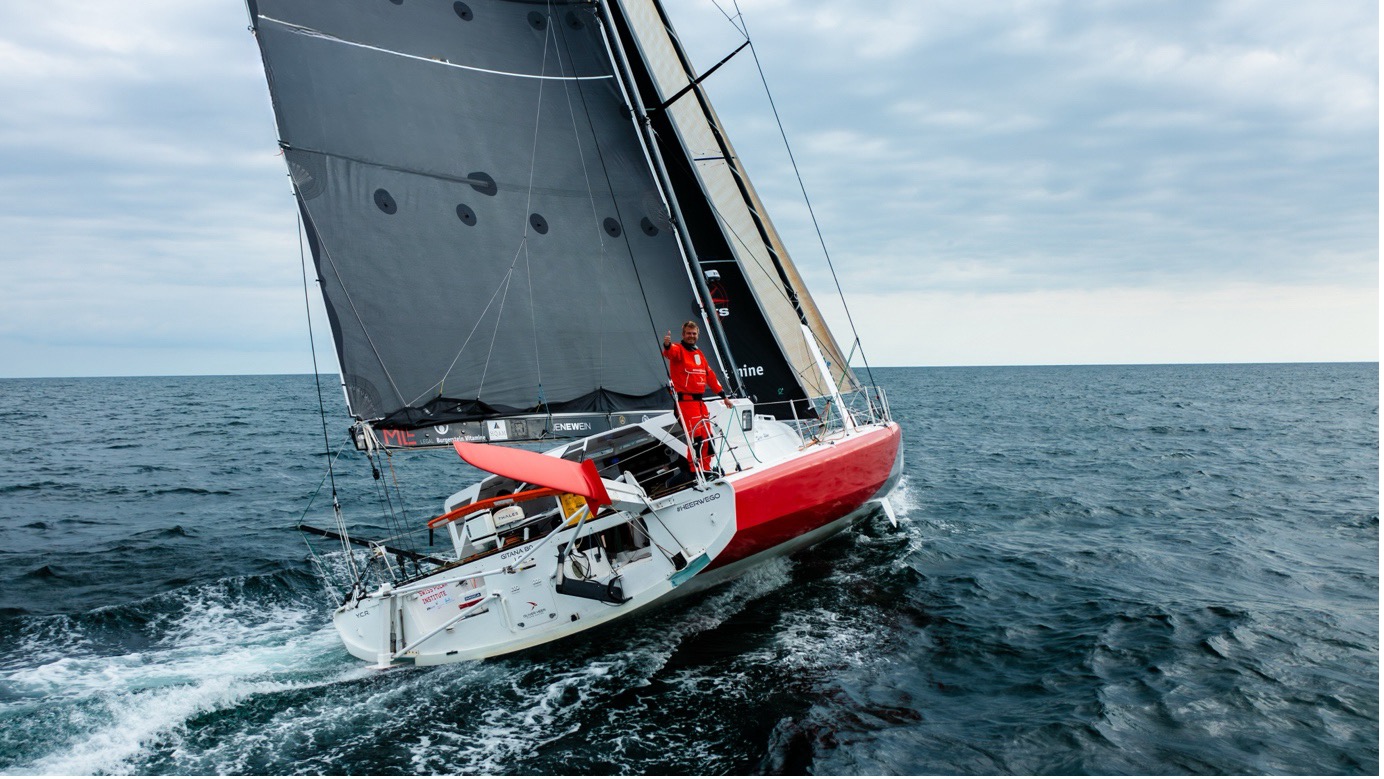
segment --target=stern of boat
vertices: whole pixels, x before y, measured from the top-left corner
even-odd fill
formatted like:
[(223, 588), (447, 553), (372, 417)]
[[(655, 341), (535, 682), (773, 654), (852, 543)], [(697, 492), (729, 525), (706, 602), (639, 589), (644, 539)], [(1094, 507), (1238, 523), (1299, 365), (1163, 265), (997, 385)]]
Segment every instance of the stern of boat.
[(429, 665), (492, 657), (574, 635), (644, 608), (691, 580), (723, 552), (735, 534), (734, 491), (722, 480), (688, 488), (655, 500), (646, 498), (637, 505), (630, 490), (621, 501), (625, 506), (584, 522), (580, 520), (550, 536), (399, 586), (384, 585), (375, 591), (355, 598), (336, 611), (333, 621), (349, 653), (382, 667), (401, 662)]

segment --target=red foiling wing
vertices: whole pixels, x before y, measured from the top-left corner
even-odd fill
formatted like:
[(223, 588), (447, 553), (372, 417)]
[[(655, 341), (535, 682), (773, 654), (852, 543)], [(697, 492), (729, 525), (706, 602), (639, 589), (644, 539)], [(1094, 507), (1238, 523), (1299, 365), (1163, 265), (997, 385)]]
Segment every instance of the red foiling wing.
[(572, 493), (586, 498), (593, 516), (601, 506), (613, 503), (592, 461), (584, 460), (579, 463), (535, 452), (486, 444), (455, 442), (454, 446), (461, 458), (470, 465), (497, 475), (528, 483)]

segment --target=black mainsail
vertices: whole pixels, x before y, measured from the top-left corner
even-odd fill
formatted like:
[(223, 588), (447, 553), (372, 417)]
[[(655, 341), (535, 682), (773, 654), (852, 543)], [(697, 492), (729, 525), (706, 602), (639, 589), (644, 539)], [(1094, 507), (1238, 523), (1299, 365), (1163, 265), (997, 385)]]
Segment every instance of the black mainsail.
[(809, 399), (829, 394), (805, 340), (804, 324), (819, 344), (843, 391), (858, 386), (702, 93), (691, 68), (655, 0), (529, 2), (517, 0), (320, 2), (247, 0), (268, 79), (280, 138), (329, 315), (350, 412), (389, 446), (426, 445), (458, 440), (520, 440), (594, 432), (672, 406), (658, 338), (690, 317), (724, 330), (731, 366), (710, 338), (708, 351), (721, 375), (779, 418), (816, 416)]
[[(268, 78), (280, 135), (324, 292), (351, 413), (381, 429), (425, 430), (463, 422), (580, 412), (600, 414), (668, 408), (667, 373), (656, 342), (662, 332), (701, 314), (665, 205), (618, 84), (590, 3), (430, 2), (307, 3), (290, 0), (251, 0), (250, 9)], [(556, 431), (510, 429), (488, 437), (531, 438)], [(424, 442), (412, 436), (390, 442)]]

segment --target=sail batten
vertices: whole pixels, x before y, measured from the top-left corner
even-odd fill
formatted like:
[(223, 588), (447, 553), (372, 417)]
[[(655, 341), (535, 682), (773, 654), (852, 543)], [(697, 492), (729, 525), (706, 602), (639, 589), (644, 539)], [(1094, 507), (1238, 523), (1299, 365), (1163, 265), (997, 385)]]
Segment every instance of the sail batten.
[(402, 57), (440, 66), (456, 68), (475, 72), (520, 78), (556, 81), (580, 81), (610, 79), (612, 75), (573, 76), (561, 75), (546, 75), (514, 72), (490, 69), (449, 62), (439, 58), (425, 57), (348, 40), (305, 27), (269, 17), (260, 17), (264, 20), (282, 25), (290, 31), (346, 45), (353, 46), (376, 52)]

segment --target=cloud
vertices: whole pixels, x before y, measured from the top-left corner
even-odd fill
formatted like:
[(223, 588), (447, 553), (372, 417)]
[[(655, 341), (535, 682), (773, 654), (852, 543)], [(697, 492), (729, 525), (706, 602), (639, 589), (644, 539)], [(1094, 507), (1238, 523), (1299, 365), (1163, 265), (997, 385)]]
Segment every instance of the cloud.
[[(1283, 282), (1366, 282), (1377, 277), (1377, 12), (1370, 2), (1309, 6), (1263, 2), (1217, 3), (903, 3), (863, 6), (806, 1), (744, 5), (804, 175), (834, 250), (850, 270), (847, 288), (866, 292), (884, 282), (924, 290), (950, 279), (982, 289), (1012, 289), (1016, 284), (1056, 289), (1132, 284), (1220, 283), (1249, 276)], [(801, 198), (772, 123), (738, 121), (757, 99), (758, 75), (747, 67), (708, 86), (727, 98), (718, 108), (778, 223), (805, 266), (820, 262), (811, 228), (788, 203)], [(859, 55), (865, 29), (891, 29), (885, 62)], [(818, 22), (825, 15), (846, 18), (839, 30)]]
[(254, 370), (249, 350), (274, 351), (288, 341), (301, 350), (302, 304), (292, 203), (282, 160), (277, 158), (269, 103), (245, 11), (234, 4), (191, 4), (150, 0), (133, 15), (129, 7), (100, 2), (58, 2), (35, 6), (9, 3), (0, 9), (0, 100), (12, 108), (0, 123), (0, 230), (7, 242), (0, 263), (11, 299), (0, 311), (0, 346), (7, 356), (6, 372), (17, 375), (170, 373)]
[[(858, 294), (860, 305), (853, 306), (857, 325), (865, 334), (866, 355), (874, 365), (1040, 365), (1077, 364), (1367, 361), (1378, 359), (1377, 296), (1375, 289), (1331, 286), (1291, 286), (1239, 283), (1211, 289), (1175, 291), (1153, 288), (1113, 288), (1096, 291), (1075, 290), (961, 294), (945, 293), (879, 292)], [(834, 313), (829, 319), (836, 332), (848, 332)]]
[[(942, 349), (915, 358), (952, 363), (1023, 362), (1023, 350), (1049, 355), (1035, 335), (1088, 348), (1100, 360), (1308, 359), (1375, 354), (1378, 274), (1378, 9), (1366, 0), (1305, 4), (1276, 0), (1166, 0), (1160, 3), (930, 0), (740, 0), (843, 287), (870, 343), (895, 344), (887, 316), (946, 311), (956, 325), (918, 324)], [(1, 371), (13, 374), (227, 372), (281, 369), (302, 351), (302, 309), (295, 219), (259, 56), (241, 4), (144, 0), (137, 9), (98, 0), (0, 4), (0, 180), (0, 266), (11, 298), (0, 309)], [(740, 154), (818, 300), (829, 310), (835, 287), (748, 51), (705, 82)], [(740, 44), (740, 35), (710, 0), (666, 4), (695, 63), (708, 67)], [(1030, 325), (1031, 336), (1006, 313), (1018, 307), (1029, 322), (1067, 322), (1071, 311), (1088, 311), (1096, 322), (1168, 320), (1137, 337), (1098, 343)], [(1224, 328), (1226, 349), (1204, 350), (1179, 321)], [(1238, 313), (1233, 323), (1172, 305), (1179, 299)], [(903, 345), (874, 347), (894, 363), (911, 358)], [(1335, 316), (1358, 329), (1321, 330)], [(1017, 331), (999, 331), (988, 322), (1013, 320)], [(1050, 359), (1092, 361), (1073, 350)]]

